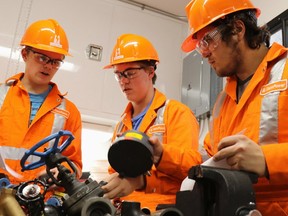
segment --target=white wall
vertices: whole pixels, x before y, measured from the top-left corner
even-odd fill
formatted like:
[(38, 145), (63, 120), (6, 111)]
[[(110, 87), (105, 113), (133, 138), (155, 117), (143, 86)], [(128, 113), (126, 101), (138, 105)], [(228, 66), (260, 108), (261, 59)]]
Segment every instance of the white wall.
[[(26, 26), (25, 20), (28, 15), (27, 23), (29, 24), (39, 19), (53, 18), (59, 21), (66, 31), (70, 42), (70, 52), (74, 57), (66, 57), (66, 67), (73, 65), (72, 69), (68, 72), (64, 67), (58, 71), (54, 79), (59, 85), (61, 90), (65, 92), (68, 91), (68, 97), (75, 102), (83, 114), (100, 118), (118, 120), (127, 102), (121, 92), (111, 70), (103, 70), (102, 67), (109, 63), (109, 59), (114, 45), (118, 36), (124, 33), (134, 33), (142, 35), (146, 37), (153, 43), (159, 54), (160, 62), (157, 72), (158, 78), (156, 86), (171, 98), (180, 99), (180, 94), (182, 63), (182, 58), (183, 54), (180, 49), (181, 44), (186, 35), (187, 27), (187, 23), (161, 15), (113, 0), (49, 0), (49, 2), (42, 0), (19, 0), (3, 1), (0, 2), (0, 9), (1, 17), (5, 17), (6, 22), (0, 22), (0, 45), (9, 48), (13, 46), (13, 35), (17, 29), (19, 33), (15, 43), (17, 46)], [(85, 51), (89, 44), (95, 44), (103, 47), (103, 54), (100, 62), (87, 59)], [(24, 68), (22, 63), (17, 71), (14, 66), (7, 74), (8, 62), (7, 58), (0, 57), (0, 71), (5, 73), (0, 73), (0, 81)], [(32, 2), (31, 11), (25, 9), (29, 6), (29, 2)], [(20, 15), (22, 21), (18, 23), (18, 15)], [(25, 11), (20, 11), (21, 7)]]
[(261, 12), (258, 23), (260, 25), (262, 25), (268, 22), (278, 15), (282, 13), (284, 11), (288, 9), (288, 1), (286, 0), (278, 0), (274, 1), (268, 0), (251, 0), (253, 4), (261, 10)]
[[(186, 23), (176, 20), (114, 0), (52, 0), (48, 2), (43, 0), (14, 0), (8, 1), (0, 0), (0, 11), (2, 19), (0, 23), (0, 83), (8, 77), (23, 69), (23, 64), (17, 65), (18, 59), (9, 61), (11, 56), (10, 49), (15, 50), (27, 25), (38, 19), (55, 18), (64, 27), (70, 41), (70, 51), (73, 57), (67, 57), (65, 66), (74, 66), (71, 70), (60, 69), (53, 80), (58, 83), (61, 90), (68, 93), (68, 97), (76, 103), (82, 114), (104, 119), (117, 120), (126, 104), (126, 100), (120, 91), (111, 71), (102, 69), (103, 66), (109, 63), (109, 58), (117, 37), (123, 33), (136, 33), (147, 37), (154, 45), (158, 51), (160, 62), (157, 72), (158, 76), (156, 86), (170, 97), (180, 100), (181, 93), (182, 67), (182, 60), (185, 55), (180, 49), (182, 41), (186, 36), (188, 27)], [(259, 19), (259, 24), (264, 24), (285, 10), (288, 5), (287, 0), (276, 0), (271, 8), (271, 0), (251, 0), (255, 5), (261, 9), (262, 13)], [(103, 54), (100, 62), (87, 59), (85, 51), (89, 44), (95, 44), (103, 47)], [(6, 50), (2, 51), (4, 46)]]

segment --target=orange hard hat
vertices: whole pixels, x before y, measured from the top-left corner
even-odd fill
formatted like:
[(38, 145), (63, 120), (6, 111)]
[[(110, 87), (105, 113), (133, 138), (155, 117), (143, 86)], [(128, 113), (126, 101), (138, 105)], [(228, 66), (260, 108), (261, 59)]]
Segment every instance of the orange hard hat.
[(142, 36), (141, 36), (134, 34), (124, 34), (120, 36), (119, 36), (110, 58), (110, 64), (104, 67), (104, 69), (110, 68), (117, 64), (137, 61), (146, 60), (155, 60), (159, 62), (158, 54), (152, 44), (147, 39)]
[(68, 51), (69, 49), (69, 45), (67, 37), (65, 32), (58, 22), (52, 19), (47, 19), (49, 20), (40, 20), (33, 23), (27, 28), (25, 33), (24, 34), (20, 43), (20, 45), (28, 46), (47, 51), (49, 51), (65, 55), (70, 55)]
[(194, 37), (195, 33), (199, 31), (220, 18), (224, 18), (227, 15), (233, 13), (237, 11), (249, 9), (255, 9), (257, 18), (260, 14), (260, 10), (253, 5), (250, 0), (192, 0), (186, 7), (186, 12), (188, 20), (190, 27), (190, 35), (186, 38), (181, 47), (183, 51), (188, 52), (194, 50), (196, 46), (197, 41)]

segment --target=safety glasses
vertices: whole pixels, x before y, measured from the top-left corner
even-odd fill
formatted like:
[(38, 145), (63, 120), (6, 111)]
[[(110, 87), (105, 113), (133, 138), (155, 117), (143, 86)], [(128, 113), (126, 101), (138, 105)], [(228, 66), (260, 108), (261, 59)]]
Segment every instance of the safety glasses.
[(38, 63), (42, 65), (45, 65), (50, 63), (52, 66), (52, 68), (57, 69), (63, 64), (63, 61), (59, 59), (53, 59), (41, 53), (37, 52), (32, 49), (27, 49), (27, 50), (32, 52), (34, 56), (34, 60)]
[(213, 51), (218, 47), (220, 39), (221, 39), (221, 32), (224, 28), (223, 24), (222, 26), (218, 26), (218, 27), (205, 34), (202, 38), (203, 39), (200, 39), (196, 45), (196, 50), (201, 54), (207, 53), (208, 51), (212, 52)]
[(140, 73), (139, 74), (139, 70), (141, 70), (145, 68), (143, 67), (130, 67), (132, 68), (127, 68), (127, 69), (121, 72), (117, 71), (114, 72), (115, 76), (115, 79), (119, 82), (123, 77), (129, 79), (129, 80), (132, 79), (136, 78)]

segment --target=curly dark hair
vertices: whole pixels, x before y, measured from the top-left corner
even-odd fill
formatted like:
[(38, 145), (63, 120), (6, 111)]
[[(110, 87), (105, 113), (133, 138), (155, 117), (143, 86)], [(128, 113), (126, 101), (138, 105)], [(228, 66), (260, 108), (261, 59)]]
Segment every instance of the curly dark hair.
[(237, 29), (236, 21), (241, 20), (244, 24), (246, 28), (245, 37), (249, 47), (252, 49), (258, 49), (263, 42), (268, 48), (270, 45), (270, 38), (271, 34), (268, 30), (267, 24), (261, 27), (258, 26), (257, 23), (256, 11), (254, 10), (248, 9), (250, 10), (243, 10), (235, 12), (236, 13), (229, 14), (222, 19), (222, 18), (215, 21), (212, 25), (215, 26), (224, 26), (224, 27), (221, 32), (223, 41), (229, 42), (228, 41), (230, 40), (231, 36), (236, 34), (239, 30), (240, 29)]

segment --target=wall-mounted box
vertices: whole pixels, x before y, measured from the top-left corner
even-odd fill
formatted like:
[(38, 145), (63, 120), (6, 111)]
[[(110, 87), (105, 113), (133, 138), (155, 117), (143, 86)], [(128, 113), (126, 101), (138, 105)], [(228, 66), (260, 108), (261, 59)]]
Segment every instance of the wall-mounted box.
[(182, 86), (181, 97), (181, 101), (189, 107), (194, 113), (196, 117), (211, 111), (216, 100), (217, 96), (223, 87), (223, 79), (217, 76), (215, 72), (211, 68), (209, 64), (206, 59), (203, 59), (201, 55), (197, 51), (193, 51), (186, 56), (183, 61)]
[(101, 61), (102, 55), (102, 53), (103, 47), (98, 45), (93, 44), (89, 44), (86, 49), (86, 54), (89, 59), (97, 61)]

